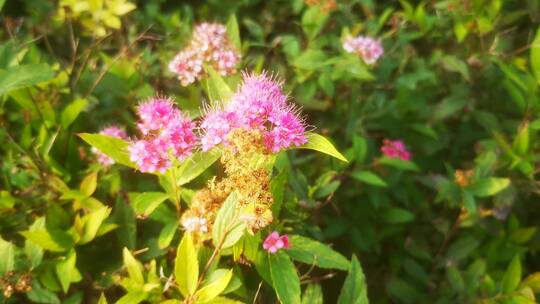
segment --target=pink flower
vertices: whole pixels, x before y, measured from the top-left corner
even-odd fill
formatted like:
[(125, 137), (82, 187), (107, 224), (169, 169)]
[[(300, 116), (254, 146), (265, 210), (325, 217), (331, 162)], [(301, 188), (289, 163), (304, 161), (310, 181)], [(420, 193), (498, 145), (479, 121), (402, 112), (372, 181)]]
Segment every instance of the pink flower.
[(265, 134), (265, 144), (269, 150), (276, 153), (283, 149), (293, 146), (300, 146), (306, 143), (307, 139), (305, 133), (305, 129), (303, 121), (291, 110), (286, 111), (281, 111), (272, 115), (271, 120), (274, 126), (270, 131)]
[[(106, 135), (122, 139), (127, 139), (127, 134), (124, 129), (117, 126), (112, 125), (110, 126), (105, 128), (100, 131), (99, 134)], [(114, 160), (108, 156), (101, 152), (96, 148), (92, 146), (91, 150), (97, 157), (97, 161), (103, 165), (105, 166), (109, 166), (113, 164), (114, 164)]]
[(406, 161), (410, 160), (411, 156), (410, 152), (407, 149), (404, 143), (400, 140), (390, 140), (386, 139), (383, 141), (383, 145), (381, 148), (381, 152), (387, 156), (391, 158), (398, 158)]
[(343, 47), (346, 51), (350, 53), (354, 53), (358, 55), (363, 59), (366, 64), (373, 64), (383, 55), (384, 51), (380, 40), (375, 40), (374, 38), (365, 36), (359, 36), (355, 37), (349, 36), (345, 38), (343, 43)]
[(202, 122), (200, 127), (203, 132), (201, 139), (202, 151), (208, 151), (213, 147), (219, 144), (226, 143), (226, 139), (230, 131), (240, 126), (237, 115), (233, 112), (216, 111), (212, 111), (207, 113)]
[(127, 148), (130, 153), (130, 158), (137, 166), (140, 171), (145, 172), (158, 172), (163, 173), (173, 164), (173, 158), (182, 160), (189, 156), (196, 144), (197, 139), (193, 131), (195, 124), (178, 109), (174, 105), (173, 101), (167, 98), (160, 98), (158, 97), (141, 104), (138, 108), (138, 115), (140, 119), (137, 125), (144, 137), (135, 141)]
[(275, 153), (293, 146), (299, 146), (307, 142), (304, 123), (293, 106), (287, 104), (287, 96), (283, 91), (281, 82), (263, 72), (259, 75), (244, 73), (242, 83), (234, 94), (231, 100), (222, 111), (216, 110), (207, 113), (203, 120), (201, 127), (203, 134), (201, 141), (203, 150), (206, 151), (219, 144), (226, 144), (226, 139), (230, 131), (239, 128), (261, 130), (268, 150)]
[(283, 248), (287, 249), (290, 248), (289, 238), (288, 235), (284, 235), (280, 236), (278, 232), (275, 231), (270, 234), (267, 237), (263, 243), (263, 248), (269, 252), (274, 253)]
[(202, 65), (208, 65), (214, 68), (220, 75), (225, 76), (236, 73), (236, 67), (241, 57), (237, 50), (233, 47), (228, 38), (225, 25), (214, 23), (201, 23), (194, 28), (192, 37), (187, 47), (180, 51), (169, 64), (168, 67), (171, 72), (175, 73), (180, 81), (182, 86), (186, 86), (196, 81), (201, 79), (206, 75)]

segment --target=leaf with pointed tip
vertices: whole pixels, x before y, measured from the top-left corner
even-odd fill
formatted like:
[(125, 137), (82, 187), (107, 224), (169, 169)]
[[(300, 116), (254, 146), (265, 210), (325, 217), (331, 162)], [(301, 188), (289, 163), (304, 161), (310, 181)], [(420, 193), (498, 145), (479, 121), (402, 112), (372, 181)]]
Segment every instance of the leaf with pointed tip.
[(318, 151), (326, 154), (345, 162), (349, 162), (335, 147), (330, 141), (323, 136), (312, 132), (308, 132), (306, 134), (308, 142), (302, 146), (298, 147), (300, 149), (309, 149)]

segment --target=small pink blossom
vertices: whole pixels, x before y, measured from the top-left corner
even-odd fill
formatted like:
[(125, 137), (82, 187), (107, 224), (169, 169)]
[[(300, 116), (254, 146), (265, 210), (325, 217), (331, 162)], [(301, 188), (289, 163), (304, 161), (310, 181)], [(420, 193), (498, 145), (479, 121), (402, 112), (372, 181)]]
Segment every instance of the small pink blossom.
[(200, 127), (203, 132), (201, 139), (202, 151), (208, 151), (213, 147), (219, 144), (225, 143), (229, 132), (236, 128), (240, 126), (237, 115), (233, 112), (217, 111), (212, 111), (207, 113), (202, 122)]
[(173, 101), (167, 98), (162, 98), (158, 97), (150, 100), (139, 105), (138, 110), (139, 121), (137, 125), (143, 136), (144, 137), (133, 142), (128, 148), (130, 154), (130, 158), (137, 166), (140, 171), (145, 172), (158, 172), (163, 173), (173, 164), (173, 157), (181, 161), (190, 155), (197, 142), (196, 136), (194, 132), (195, 124), (178, 109), (174, 105)]
[(267, 237), (263, 243), (263, 248), (269, 252), (270, 253), (276, 253), (278, 250), (283, 248), (286, 249), (290, 248), (289, 238), (288, 235), (284, 235), (280, 236), (278, 232), (275, 231), (270, 234)]
[(387, 156), (391, 158), (398, 158), (407, 161), (411, 159), (411, 155), (409, 151), (407, 149), (403, 141), (399, 140), (390, 140), (386, 139), (383, 141), (383, 145), (381, 148), (381, 152)]
[(345, 38), (343, 43), (343, 47), (347, 52), (357, 54), (363, 59), (366, 64), (373, 64), (384, 54), (384, 50), (380, 41), (371, 37), (363, 36), (352, 37), (354, 36), (349, 36)]
[[(112, 125), (103, 129), (99, 132), (99, 134), (106, 135), (122, 139), (127, 139), (127, 134), (124, 129), (117, 126)], [(97, 161), (103, 165), (105, 166), (109, 166), (113, 164), (114, 164), (114, 160), (108, 156), (101, 152), (96, 148), (92, 146), (91, 150), (97, 157)]]
[(225, 76), (236, 73), (236, 67), (241, 57), (239, 53), (230, 42), (228, 38), (225, 25), (215, 23), (201, 23), (194, 28), (191, 40), (185, 48), (179, 52), (169, 64), (168, 67), (170, 71), (176, 74), (182, 86), (186, 86), (206, 76), (203, 65), (208, 65), (215, 69), (220, 75)]
[(217, 109), (206, 114), (201, 125), (202, 135), (202, 148), (206, 151), (219, 144), (226, 144), (226, 138), (230, 131), (239, 128), (259, 130), (262, 134), (268, 150), (275, 153), (293, 146), (299, 146), (307, 142), (304, 122), (298, 114), (297, 110), (287, 102), (287, 95), (283, 92), (282, 83), (272, 76), (265, 73), (259, 75), (244, 73), (242, 82), (230, 100), (222, 110)]

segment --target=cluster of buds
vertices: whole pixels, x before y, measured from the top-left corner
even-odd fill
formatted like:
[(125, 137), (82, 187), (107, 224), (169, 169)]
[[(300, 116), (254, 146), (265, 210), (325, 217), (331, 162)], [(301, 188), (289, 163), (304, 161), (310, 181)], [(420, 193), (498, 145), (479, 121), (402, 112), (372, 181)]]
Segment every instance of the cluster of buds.
[(0, 289), (2, 289), (2, 293), (4, 298), (8, 299), (15, 293), (25, 293), (31, 291), (32, 289), (31, 283), (32, 279), (31, 275), (29, 273), (25, 273), (21, 274), (11, 271), (3, 275), (0, 279)]
[(343, 46), (344, 50), (350, 53), (356, 54), (361, 57), (366, 64), (373, 64), (383, 55), (384, 51), (380, 40), (377, 40), (371, 37), (363, 36), (359, 36), (355, 37), (351, 36), (347, 36), (343, 42)]
[[(112, 125), (103, 129), (98, 133), (100, 134), (118, 138), (120, 139), (127, 140), (128, 138), (126, 131), (124, 129), (114, 125)], [(98, 162), (105, 166), (109, 166), (113, 164), (114, 164), (114, 160), (105, 154), (101, 152), (96, 148), (92, 146), (91, 150), (96, 156)]]
[(243, 81), (229, 102), (221, 109), (210, 110), (206, 115), (201, 124), (203, 135), (201, 139), (202, 149), (206, 151), (219, 144), (227, 144), (227, 138), (230, 132), (236, 129), (259, 130), (263, 137), (265, 146), (269, 152), (275, 153), (293, 146), (301, 146), (307, 142), (305, 125), (297, 110), (287, 102), (288, 96), (282, 91), (282, 83), (273, 77), (263, 73), (259, 75), (244, 73)]
[(169, 70), (177, 75), (181, 85), (186, 86), (205, 76), (204, 65), (209, 65), (222, 76), (230, 75), (236, 73), (236, 66), (240, 59), (240, 54), (231, 43), (227, 35), (226, 27), (221, 24), (213, 23), (203, 23), (196, 26), (193, 32), (193, 35), (187, 47), (180, 51), (169, 64)]
[(407, 161), (411, 159), (411, 154), (407, 149), (404, 143), (400, 140), (390, 140), (386, 139), (383, 141), (383, 145), (381, 148), (381, 152), (385, 155), (390, 158), (396, 158)]
[(455, 171), (454, 175), (454, 179), (455, 183), (461, 187), (465, 187), (471, 184), (473, 178), (474, 172), (473, 170), (459, 170), (459, 169)]
[(141, 133), (142, 137), (132, 142), (128, 148), (130, 154), (130, 158), (137, 166), (141, 172), (157, 172), (164, 173), (172, 164), (174, 159), (182, 160), (189, 156), (196, 144), (197, 138), (193, 131), (195, 127), (194, 122), (177, 109), (171, 99), (157, 97), (150, 100), (139, 105), (137, 112), (139, 119), (137, 126)]

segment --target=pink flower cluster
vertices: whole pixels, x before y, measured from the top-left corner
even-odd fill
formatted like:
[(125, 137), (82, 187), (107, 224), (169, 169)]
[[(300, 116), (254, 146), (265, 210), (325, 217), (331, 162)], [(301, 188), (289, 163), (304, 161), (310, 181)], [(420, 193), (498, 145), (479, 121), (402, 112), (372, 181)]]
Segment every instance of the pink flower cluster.
[(284, 248), (286, 249), (290, 248), (290, 244), (288, 235), (284, 235), (280, 236), (278, 232), (275, 231), (270, 234), (267, 237), (263, 243), (263, 248), (269, 252), (271, 253), (275, 253), (280, 249)]
[(386, 139), (383, 141), (383, 145), (381, 148), (381, 152), (387, 156), (391, 158), (398, 158), (407, 161), (411, 159), (411, 155), (409, 151), (407, 149), (404, 143), (400, 140), (390, 140)]
[(225, 26), (215, 23), (202, 23), (195, 27), (192, 38), (188, 46), (178, 53), (175, 57), (169, 64), (169, 70), (177, 75), (182, 85), (186, 86), (205, 76), (203, 65), (205, 64), (210, 65), (219, 73), (224, 76), (236, 73), (236, 66), (240, 59), (240, 55), (237, 50), (233, 47), (228, 38)]
[(196, 137), (193, 131), (195, 124), (178, 109), (174, 105), (172, 100), (158, 97), (150, 100), (139, 105), (138, 110), (139, 121), (137, 125), (143, 136), (139, 139), (131, 143), (128, 149), (130, 153), (130, 158), (142, 172), (159, 172), (164, 173), (172, 164), (172, 157), (181, 160), (189, 156), (196, 143)]
[(349, 36), (345, 38), (343, 43), (343, 47), (347, 52), (357, 54), (363, 59), (366, 64), (373, 64), (384, 54), (384, 50), (380, 41), (370, 37), (364, 36), (359, 36), (355, 37)]
[(256, 129), (263, 133), (265, 144), (268, 150), (275, 153), (292, 146), (299, 146), (306, 143), (305, 126), (296, 109), (287, 102), (287, 95), (283, 94), (282, 84), (273, 77), (263, 73), (259, 75), (244, 73), (243, 81), (229, 102), (221, 109), (214, 109), (205, 116), (201, 124), (203, 134), (201, 139), (202, 149), (206, 151), (219, 144), (225, 144), (229, 132), (237, 128)]
[[(100, 131), (99, 134), (105, 135), (122, 139), (127, 139), (127, 134), (124, 129), (114, 125), (105, 128)], [(114, 164), (114, 160), (108, 156), (101, 152), (96, 148), (92, 146), (91, 150), (96, 156), (98, 162), (105, 166), (109, 166), (113, 164)]]

